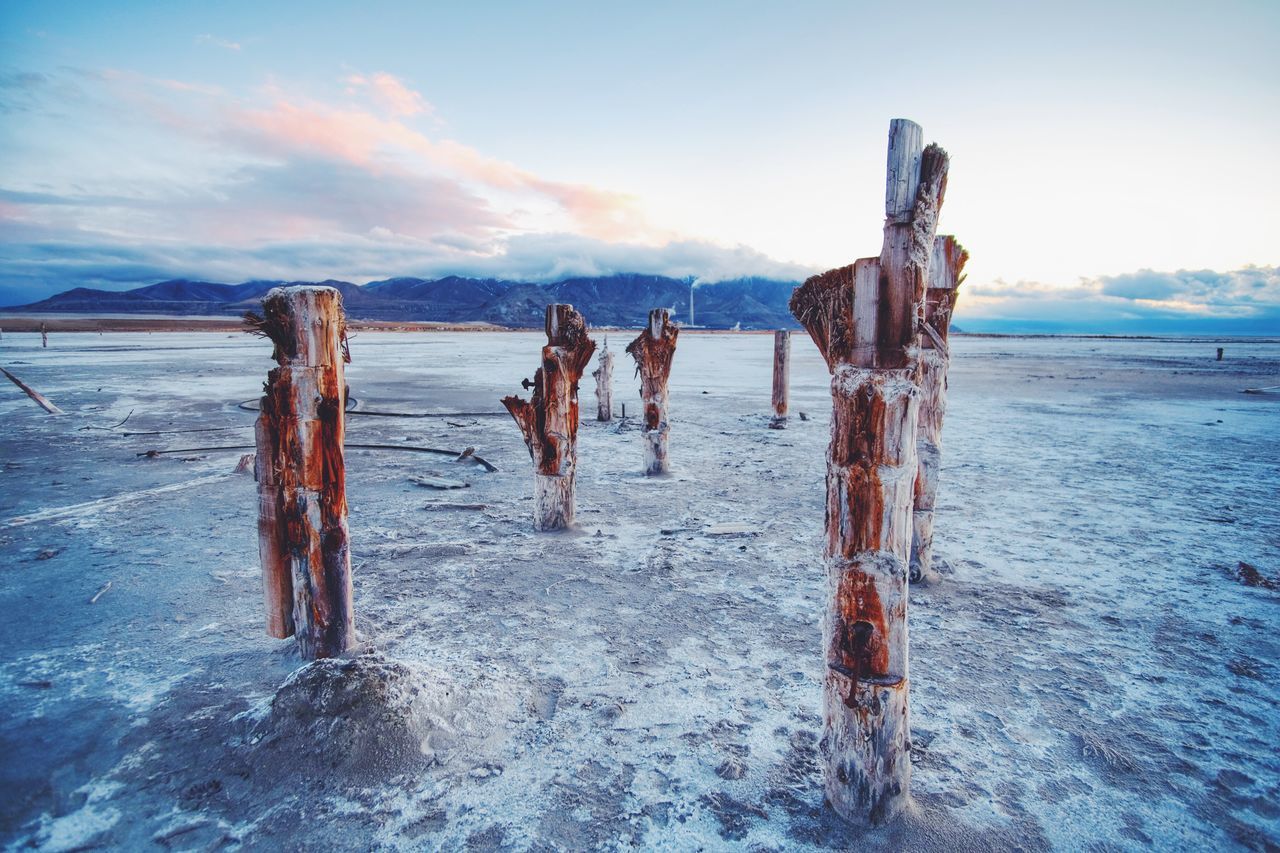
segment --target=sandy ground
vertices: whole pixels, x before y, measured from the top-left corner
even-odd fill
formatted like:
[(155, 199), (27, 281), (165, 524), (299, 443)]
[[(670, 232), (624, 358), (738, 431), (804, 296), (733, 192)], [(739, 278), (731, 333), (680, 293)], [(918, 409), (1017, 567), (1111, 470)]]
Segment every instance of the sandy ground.
[[(0, 845), (14, 849), (562, 849), (644, 847), (675, 849), (1280, 849), (1280, 591), (1241, 583), (1240, 560), (1272, 579), (1280, 572), (1280, 397), (1240, 395), (1240, 388), (1280, 384), (1280, 344), (1231, 342), (1220, 364), (1209, 342), (956, 339), (936, 547), (952, 571), (941, 584), (911, 591), (914, 808), (895, 825), (864, 835), (844, 827), (823, 805), (819, 763), (822, 482), (829, 406), (826, 373), (812, 344), (796, 336), (792, 407), (810, 416), (783, 431), (766, 430), (771, 342), (766, 336), (682, 336), (672, 382), (674, 476), (650, 481), (638, 475), (642, 448), (636, 431), (584, 420), (580, 441), (579, 532), (536, 536), (530, 529), (531, 463), (509, 417), (350, 418), (350, 441), (479, 449), (499, 473), (412, 452), (349, 451), (348, 468), (358, 627), (369, 651), (355, 660), (301, 672), (291, 644), (263, 635), (252, 478), (232, 473), (239, 449), (138, 457), (139, 451), (251, 444), (252, 415), (235, 404), (258, 396), (270, 345), (237, 333), (57, 335), (41, 350), (38, 335), (4, 334), (0, 362), (69, 413), (50, 417), (9, 384), (0, 387), (0, 646)], [(366, 410), (490, 413), (536, 366), (539, 334), (386, 333), (356, 336), (348, 380)], [(628, 361), (619, 357), (616, 378), (630, 413), (640, 405)], [(434, 492), (411, 481), (426, 472), (467, 482), (468, 489)], [(702, 529), (720, 521), (747, 521), (755, 536), (711, 537)]]

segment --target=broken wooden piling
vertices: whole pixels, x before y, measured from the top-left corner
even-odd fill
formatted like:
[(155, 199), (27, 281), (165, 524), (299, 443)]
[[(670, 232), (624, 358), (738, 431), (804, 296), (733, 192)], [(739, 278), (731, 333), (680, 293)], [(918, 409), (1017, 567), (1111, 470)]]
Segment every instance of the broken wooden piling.
[(46, 324), (42, 322), (41, 325), (40, 330), (42, 341), (42, 348), (47, 348), (48, 337)]
[(926, 293), (921, 340), (919, 383), (921, 391), (917, 440), (918, 470), (915, 486), (910, 576), (910, 583), (931, 583), (939, 577), (932, 567), (933, 517), (941, 458), (941, 435), (946, 407), (947, 375), (950, 357), (948, 339), (949, 326), (968, 254), (952, 235), (935, 237)]
[(923, 149), (921, 127), (899, 118), (890, 125), (884, 237), (881, 255), (810, 278), (793, 295), (790, 308), (823, 353), (832, 376), (833, 413), (828, 454), (825, 557), (828, 581), (828, 602), (824, 628), (825, 655), (823, 756), (827, 799), (839, 815), (856, 824), (879, 824), (894, 817), (908, 801), (910, 777), (907, 585), (916, 466), (918, 340), (938, 213), (945, 193), (948, 155), (935, 144)]
[(790, 345), (790, 332), (786, 330), (779, 330), (774, 332), (774, 347), (772, 389), (772, 397), (773, 415), (769, 424), (771, 429), (786, 429), (788, 413)]
[(263, 299), (261, 316), (246, 315), (251, 331), (265, 335), (275, 344), (273, 355), (279, 366), (269, 371), (256, 428), (255, 472), (259, 498), (259, 550), (263, 569), (268, 633), (279, 638), (295, 635), (303, 658), (312, 659), (340, 656), (355, 644), (344, 462), (346, 330), (340, 292), (322, 285), (274, 288)]
[(612, 384), (613, 354), (609, 349), (606, 335), (598, 359), (598, 367), (592, 374), (596, 381), (597, 409), (597, 421), (608, 422), (612, 420)]
[(579, 421), (578, 383), (595, 349), (595, 343), (588, 337), (584, 318), (569, 304), (551, 304), (546, 309), (546, 333), (548, 342), (542, 351), (542, 366), (536, 371), (532, 382), (525, 381), (526, 387), (532, 386), (533, 394), (529, 401), (513, 395), (502, 400), (522, 431), (535, 467), (534, 528), (540, 531), (563, 529), (573, 526), (575, 511), (576, 440)]
[(648, 324), (641, 333), (625, 350), (636, 362), (636, 370), (641, 380), (641, 396), (644, 407), (644, 424), (642, 432), (645, 449), (644, 470), (646, 475), (653, 476), (669, 472), (668, 441), (669, 428), (668, 413), (669, 402), (668, 381), (679, 330), (670, 320), (668, 310), (663, 307), (650, 310)]

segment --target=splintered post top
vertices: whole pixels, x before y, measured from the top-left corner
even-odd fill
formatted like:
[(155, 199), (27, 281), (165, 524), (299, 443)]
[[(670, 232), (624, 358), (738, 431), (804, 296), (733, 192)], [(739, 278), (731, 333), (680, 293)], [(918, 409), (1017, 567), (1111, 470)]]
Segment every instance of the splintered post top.
[(346, 360), (342, 345), (346, 332), (341, 293), (334, 287), (311, 285), (272, 288), (262, 299), (263, 313), (261, 318), (250, 318), (250, 324), (276, 344), (274, 356), (281, 365), (319, 367)]
[(886, 196), (885, 203), (886, 219), (897, 222), (908, 221), (915, 202), (920, 175), (921, 159), (923, 148), (923, 132), (919, 125), (907, 119), (893, 119), (890, 124), (887, 164)]
[(655, 339), (660, 339), (669, 315), (667, 309), (663, 308), (651, 309), (649, 316), (649, 332), (651, 337)]
[(562, 312), (567, 313), (572, 313), (574, 309), (572, 305), (566, 304), (558, 304), (554, 303), (548, 305), (546, 309), (546, 316), (545, 329), (548, 340), (553, 344), (558, 340), (561, 326), (561, 318)]

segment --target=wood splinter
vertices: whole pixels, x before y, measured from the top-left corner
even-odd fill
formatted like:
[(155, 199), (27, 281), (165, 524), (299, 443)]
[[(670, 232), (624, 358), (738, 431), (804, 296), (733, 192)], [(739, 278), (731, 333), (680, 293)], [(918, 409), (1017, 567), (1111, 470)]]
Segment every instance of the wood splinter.
[(828, 582), (828, 604), (824, 624), (825, 655), (823, 756), (827, 800), (842, 818), (861, 825), (884, 823), (899, 813), (909, 799), (910, 769), (907, 589), (917, 448), (919, 334), (938, 213), (945, 193), (948, 155), (935, 144), (923, 149), (921, 127), (906, 120), (893, 120), (890, 129), (884, 236), (881, 255), (810, 278), (792, 295), (791, 310), (823, 353), (832, 376), (833, 409), (827, 475), (825, 558)]
[(641, 396), (644, 407), (644, 424), (642, 433), (645, 449), (644, 471), (649, 477), (669, 473), (668, 439), (669, 427), (668, 415), (669, 411), (668, 381), (679, 330), (670, 320), (668, 310), (664, 308), (650, 310), (648, 326), (625, 350), (636, 362), (636, 371), (641, 380)]
[(575, 514), (576, 439), (579, 422), (578, 383), (595, 350), (595, 343), (588, 337), (584, 318), (570, 304), (551, 304), (546, 309), (547, 344), (542, 351), (542, 364), (526, 387), (533, 386), (533, 395), (528, 401), (514, 395), (503, 398), (502, 402), (520, 427), (534, 464), (535, 473), (534, 528), (540, 531), (564, 529), (573, 526)]
[(246, 314), (246, 323), (252, 332), (268, 337), (275, 345), (273, 356), (279, 366), (269, 371), (256, 424), (255, 474), (259, 499), (259, 550), (263, 569), (268, 633), (277, 639), (295, 635), (303, 658), (311, 659), (341, 656), (355, 643), (344, 455), (346, 385), (343, 366), (349, 360), (341, 295), (335, 288), (319, 286), (275, 287), (262, 299), (263, 315)]
[(910, 582), (925, 584), (938, 581), (939, 576), (932, 566), (933, 518), (941, 459), (941, 436), (946, 408), (947, 376), (950, 359), (948, 332), (968, 254), (952, 235), (935, 237), (930, 266), (921, 341), (919, 383), (921, 391), (917, 439), (918, 471), (915, 485), (912, 546), (910, 564)]

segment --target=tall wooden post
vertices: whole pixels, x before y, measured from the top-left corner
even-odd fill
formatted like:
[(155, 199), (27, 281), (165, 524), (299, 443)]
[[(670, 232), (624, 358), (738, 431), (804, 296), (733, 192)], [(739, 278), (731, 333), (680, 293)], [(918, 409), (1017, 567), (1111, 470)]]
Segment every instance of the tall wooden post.
[(46, 324), (42, 322), (40, 329), (42, 341), (42, 347), (47, 348), (48, 337)]
[(922, 327), (919, 381), (921, 392), (917, 439), (918, 471), (915, 485), (910, 583), (929, 583), (937, 580), (938, 576), (932, 567), (933, 516), (941, 457), (941, 435), (946, 407), (947, 375), (949, 364), (948, 330), (968, 254), (952, 235), (935, 237), (926, 294), (924, 321)]
[(535, 466), (534, 528), (540, 531), (563, 529), (573, 526), (575, 511), (576, 438), (579, 422), (578, 382), (595, 349), (595, 343), (588, 337), (584, 319), (570, 304), (551, 304), (546, 309), (547, 344), (542, 351), (542, 367), (535, 372), (531, 401), (512, 395), (501, 400), (521, 429)]
[(259, 548), (264, 576), (268, 634), (280, 638), (296, 634), (302, 656), (309, 659), (339, 656), (348, 651), (355, 641), (344, 462), (346, 329), (340, 292), (330, 287), (298, 286), (272, 289), (263, 299), (263, 316), (246, 315), (250, 329), (271, 339), (275, 346), (273, 355), (279, 366), (269, 371), (256, 428), (257, 450), (255, 468), (259, 497)]
[(789, 389), (790, 331), (779, 330), (774, 332), (774, 350), (772, 388), (773, 415), (769, 426), (773, 429), (785, 429), (787, 424)]
[(644, 407), (645, 474), (650, 476), (661, 475), (669, 472), (668, 445), (669, 424), (668, 417), (668, 381), (679, 330), (670, 320), (668, 310), (664, 308), (650, 310), (648, 326), (625, 350), (636, 361), (637, 372), (641, 379), (641, 396)]
[(859, 824), (877, 824), (893, 818), (909, 797), (910, 753), (908, 686), (907, 580), (916, 461), (918, 337), (938, 212), (944, 195), (948, 157), (936, 144), (922, 150), (922, 129), (910, 121), (894, 120), (890, 127), (884, 237), (881, 255), (810, 278), (793, 294), (790, 308), (823, 353), (832, 376), (833, 413), (828, 454), (825, 555), (828, 581), (828, 607), (824, 624), (825, 655), (823, 756), (827, 799), (843, 818)]
[(596, 392), (598, 404), (597, 413), (597, 421), (608, 422), (612, 420), (612, 385), (613, 353), (609, 350), (606, 336), (598, 358), (598, 367), (592, 374), (596, 381)]

